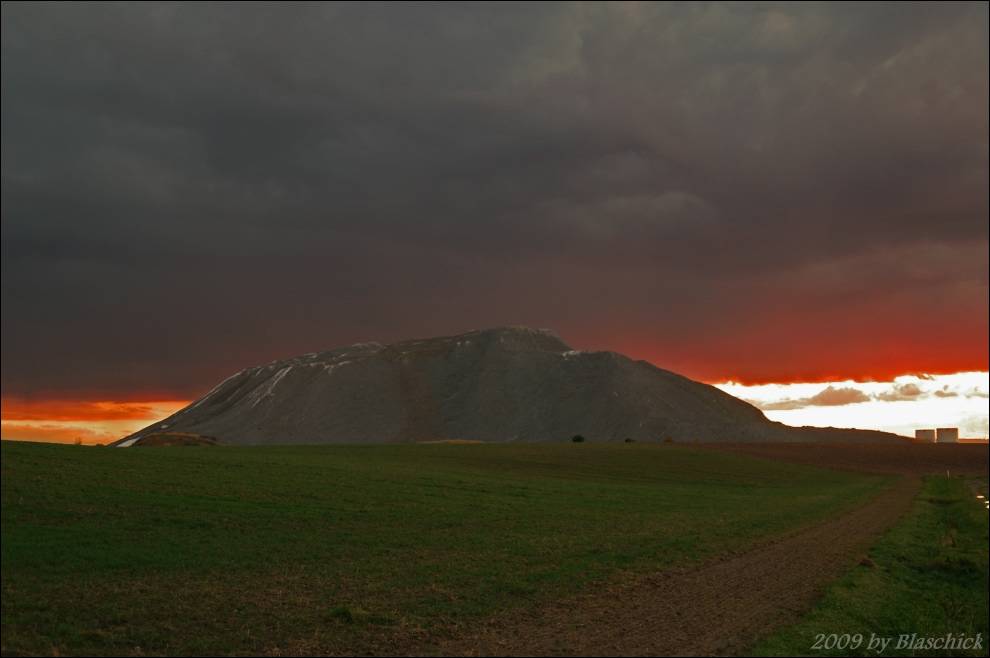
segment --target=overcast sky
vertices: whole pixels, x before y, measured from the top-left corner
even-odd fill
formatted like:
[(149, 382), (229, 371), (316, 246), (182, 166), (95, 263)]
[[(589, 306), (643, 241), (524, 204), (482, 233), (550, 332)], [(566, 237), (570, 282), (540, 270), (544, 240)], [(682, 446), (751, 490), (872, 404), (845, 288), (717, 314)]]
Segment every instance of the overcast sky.
[(388, 341), (513, 323), (552, 328), (575, 347), (619, 350), (705, 381), (788, 382), (891, 377), (906, 373), (988, 369), (988, 18), (987, 3), (943, 4), (497, 4), (115, 5), (3, 3), (2, 27), (2, 395), (126, 399), (195, 397), (231, 372), (272, 359), (363, 340)]

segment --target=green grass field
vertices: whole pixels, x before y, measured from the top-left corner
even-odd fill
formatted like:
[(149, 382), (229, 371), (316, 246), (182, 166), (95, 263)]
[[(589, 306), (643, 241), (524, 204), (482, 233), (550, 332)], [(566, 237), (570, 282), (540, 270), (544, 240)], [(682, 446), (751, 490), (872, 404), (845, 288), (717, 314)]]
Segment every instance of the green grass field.
[(686, 563), (744, 547), (761, 538), (821, 519), (878, 491), (888, 480), (675, 446), (630, 444), (412, 445), (353, 447), (173, 448), (108, 449), (4, 442), (2, 446), (2, 649), (5, 654), (380, 652), (501, 610), (575, 592), (599, 579)]
[[(934, 476), (926, 479), (924, 489), (906, 518), (886, 534), (869, 554), (875, 565), (861, 565), (832, 586), (820, 604), (800, 622), (770, 637), (754, 649), (753, 655), (793, 656), (798, 655), (844, 655), (873, 656), (961, 655), (986, 656), (988, 628), (988, 514), (965, 479)], [(907, 645), (897, 648), (901, 636), (915, 634), (919, 637), (943, 637), (949, 634), (973, 637), (982, 632), (982, 650), (916, 650)], [(845, 646), (811, 648), (820, 637), (832, 634), (848, 636), (840, 640)], [(870, 647), (870, 638), (893, 638), (882, 652)]]

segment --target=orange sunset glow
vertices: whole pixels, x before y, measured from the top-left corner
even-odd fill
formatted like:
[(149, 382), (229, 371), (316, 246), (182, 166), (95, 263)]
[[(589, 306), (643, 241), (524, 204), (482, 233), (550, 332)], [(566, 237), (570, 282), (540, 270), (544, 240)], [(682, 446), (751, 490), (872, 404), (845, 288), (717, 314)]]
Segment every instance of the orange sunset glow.
[(2, 423), (0, 429), (3, 439), (48, 442), (94, 444), (111, 442), (169, 415), (187, 405), (189, 401), (175, 400), (128, 401), (124, 402), (56, 399), (48, 400), (13, 398), (2, 398)]

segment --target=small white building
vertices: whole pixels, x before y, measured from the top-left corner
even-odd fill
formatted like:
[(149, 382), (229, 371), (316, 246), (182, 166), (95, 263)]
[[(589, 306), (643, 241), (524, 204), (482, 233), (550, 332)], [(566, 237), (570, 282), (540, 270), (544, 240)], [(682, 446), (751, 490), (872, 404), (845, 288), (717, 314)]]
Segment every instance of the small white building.
[(959, 437), (958, 428), (952, 427), (954, 428), (936, 428), (936, 441), (939, 443), (957, 443)]
[(918, 441), (930, 443), (936, 443), (936, 429), (915, 429), (915, 439)]

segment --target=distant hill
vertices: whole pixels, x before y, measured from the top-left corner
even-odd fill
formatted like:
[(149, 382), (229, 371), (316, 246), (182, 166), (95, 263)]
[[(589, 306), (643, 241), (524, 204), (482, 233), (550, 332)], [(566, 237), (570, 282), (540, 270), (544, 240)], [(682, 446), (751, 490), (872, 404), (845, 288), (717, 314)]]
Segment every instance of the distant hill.
[(550, 331), (508, 327), (476, 331), (455, 336), (405, 341), (389, 345), (362, 343), (245, 369), (223, 381), (203, 397), (168, 418), (119, 441), (115, 445), (133, 445), (162, 432), (196, 434), (216, 439), (221, 444), (379, 443), (457, 439), (487, 441), (561, 441), (580, 434), (590, 441), (622, 441), (626, 439), (644, 442), (799, 441), (886, 442), (902, 440), (894, 435), (878, 432), (789, 427), (768, 420), (759, 409), (716, 388), (611, 351), (575, 351)]

